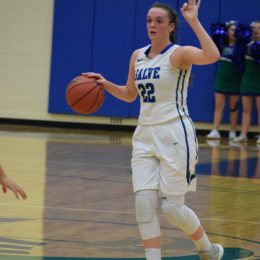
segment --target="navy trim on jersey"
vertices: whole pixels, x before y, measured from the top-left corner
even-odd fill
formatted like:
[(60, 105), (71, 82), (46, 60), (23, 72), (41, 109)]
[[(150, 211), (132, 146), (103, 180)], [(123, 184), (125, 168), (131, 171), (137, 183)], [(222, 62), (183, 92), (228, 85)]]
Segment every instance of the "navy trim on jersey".
[(184, 95), (183, 97), (184, 85), (187, 72), (187, 70), (185, 70), (184, 75), (182, 80), (182, 84), (181, 97), (181, 103), (182, 109), (185, 115), (188, 116), (188, 115), (185, 110), (184, 107), (184, 102), (183, 104), (184, 100), (183, 99)]
[(149, 51), (150, 53), (151, 46), (152, 45), (150, 45), (145, 52), (144, 52), (147, 57), (148, 57)]
[[(184, 98), (183, 92), (184, 90), (184, 86), (186, 75), (188, 71), (189, 70), (185, 70), (185, 72), (182, 83), (182, 92), (181, 90), (182, 95), (181, 95), (182, 97), (182, 103), (181, 103), (183, 110), (184, 113), (189, 120), (192, 126), (194, 134), (194, 142), (195, 142), (197, 147), (196, 150), (196, 156), (195, 158), (197, 161), (198, 157), (198, 142), (196, 137), (196, 133), (193, 122), (192, 121), (190, 117), (189, 116), (188, 111), (185, 111), (184, 103), (183, 102), (184, 102), (183, 98)], [(190, 180), (191, 182), (192, 178)], [(191, 177), (192, 177), (193, 176), (189, 176)], [(188, 86), (187, 87), (188, 89)]]
[(171, 43), (165, 47), (160, 53), (161, 54), (163, 54), (175, 44)]
[[(180, 72), (177, 83), (176, 94), (176, 103), (177, 111), (179, 115), (183, 128), (185, 136), (186, 150), (187, 157), (186, 158), (186, 179), (188, 184), (189, 184), (191, 180), (190, 175), (190, 159), (189, 144), (188, 140), (186, 127), (184, 123), (183, 119), (181, 115), (178, 100), (178, 91), (181, 84), (182, 86), (181, 95), (183, 94), (183, 91), (185, 79), (187, 72), (187, 70), (184, 70), (184, 73), (182, 82), (180, 85), (182, 75), (183, 74), (183, 70), (180, 70)], [(183, 101), (183, 96), (181, 96), (181, 101), (182, 103)]]
[[(163, 54), (175, 44), (171, 43), (165, 47), (160, 53), (161, 54)], [(152, 45), (150, 45), (145, 52), (144, 52), (147, 57), (148, 57), (148, 55), (151, 49)]]
[[(188, 118), (192, 126), (194, 135), (194, 138), (196, 146), (196, 155), (195, 159), (198, 160), (198, 140), (196, 136), (196, 132), (193, 122), (189, 116), (188, 117)], [(192, 181), (192, 178), (191, 179)]]

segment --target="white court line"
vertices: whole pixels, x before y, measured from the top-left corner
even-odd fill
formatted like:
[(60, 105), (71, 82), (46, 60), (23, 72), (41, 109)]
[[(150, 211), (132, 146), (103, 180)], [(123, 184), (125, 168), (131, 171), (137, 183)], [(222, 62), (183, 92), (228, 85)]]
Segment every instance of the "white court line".
[[(46, 206), (32, 205), (28, 206), (24, 206), (20, 204), (11, 204), (13, 205), (7, 204), (0, 204), (0, 207), (5, 206), (10, 206), (28, 208), (41, 208), (53, 210), (66, 211), (72, 211), (89, 212), (108, 213), (112, 214), (131, 215), (135, 215), (135, 212), (116, 211), (98, 210), (92, 209), (72, 208), (54, 207)], [(227, 222), (238, 223), (251, 224), (255, 224), (260, 225), (260, 222), (244, 221), (233, 220), (214, 218), (200, 218), (201, 220), (205, 220), (219, 222)], [(160, 214), (159, 215), (160, 217), (164, 217), (164, 215)]]

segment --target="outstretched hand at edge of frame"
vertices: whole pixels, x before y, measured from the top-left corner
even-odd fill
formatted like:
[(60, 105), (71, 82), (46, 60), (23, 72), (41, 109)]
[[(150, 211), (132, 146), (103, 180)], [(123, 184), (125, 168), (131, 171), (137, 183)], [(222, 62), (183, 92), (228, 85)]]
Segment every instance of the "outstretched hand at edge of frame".
[(2, 168), (0, 164), (0, 184), (2, 187), (3, 192), (5, 193), (9, 190), (8, 189), (12, 191), (18, 200), (21, 196), (22, 199), (26, 199), (27, 197), (27, 196), (23, 189), (18, 185), (10, 178), (5, 174), (3, 169)]

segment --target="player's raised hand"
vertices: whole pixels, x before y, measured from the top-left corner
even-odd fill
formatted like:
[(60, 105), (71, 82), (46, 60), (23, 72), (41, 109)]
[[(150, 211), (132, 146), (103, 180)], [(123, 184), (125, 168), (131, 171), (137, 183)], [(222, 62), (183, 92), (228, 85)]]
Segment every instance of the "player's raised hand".
[(197, 0), (188, 0), (188, 2), (183, 5), (181, 9), (182, 14), (185, 19), (188, 23), (192, 22), (198, 19), (198, 11), (200, 4), (201, 0), (195, 1)]

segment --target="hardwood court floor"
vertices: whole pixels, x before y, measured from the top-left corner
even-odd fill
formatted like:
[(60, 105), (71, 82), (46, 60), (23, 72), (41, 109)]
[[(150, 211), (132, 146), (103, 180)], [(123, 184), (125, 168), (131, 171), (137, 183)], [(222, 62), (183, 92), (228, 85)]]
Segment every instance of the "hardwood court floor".
[[(91, 131), (75, 131), (61, 130), (49, 131), (48, 129), (34, 130), (0, 129), (0, 153), (1, 163), (8, 174), (26, 190), (29, 198), (25, 201), (17, 201), (11, 193), (0, 195), (0, 260), (78, 259), (113, 258), (123, 259), (144, 257), (142, 245), (135, 220), (134, 207), (134, 198), (132, 193), (130, 161), (131, 155), (131, 133)], [(188, 194), (186, 202), (199, 216), (211, 240), (222, 244), (225, 248), (225, 255), (223, 259), (260, 259), (260, 185), (260, 149), (253, 140), (246, 145), (236, 146), (224, 139), (219, 142), (206, 142), (205, 138), (200, 138), (200, 156), (197, 169), (198, 175), (198, 192)], [(197, 259), (194, 245), (178, 228), (168, 225), (160, 211), (160, 220), (163, 234), (162, 245), (163, 256), (168, 259)]]

